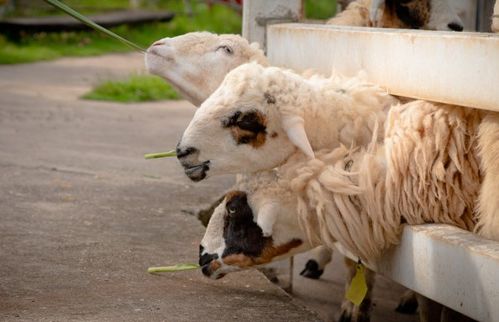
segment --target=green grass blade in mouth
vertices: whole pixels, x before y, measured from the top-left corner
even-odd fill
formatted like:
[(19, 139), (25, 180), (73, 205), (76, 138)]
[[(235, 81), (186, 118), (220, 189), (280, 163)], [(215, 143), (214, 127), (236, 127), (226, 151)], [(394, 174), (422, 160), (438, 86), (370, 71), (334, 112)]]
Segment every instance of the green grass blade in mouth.
[(102, 32), (111, 37), (133, 48), (142, 52), (145, 52), (145, 50), (139, 46), (107, 29), (97, 24), (68, 6), (61, 2), (57, 0), (45, 0), (46, 2), (59, 9), (90, 27), (98, 31)]
[(145, 154), (144, 157), (146, 159), (154, 159), (168, 157), (175, 157), (176, 155), (176, 151), (174, 150), (170, 150), (172, 151), (157, 153), (153, 153)]
[(195, 264), (176, 264), (178, 265), (159, 267), (149, 267), (148, 269), (148, 273), (172, 272), (182, 271), (199, 269), (201, 265)]

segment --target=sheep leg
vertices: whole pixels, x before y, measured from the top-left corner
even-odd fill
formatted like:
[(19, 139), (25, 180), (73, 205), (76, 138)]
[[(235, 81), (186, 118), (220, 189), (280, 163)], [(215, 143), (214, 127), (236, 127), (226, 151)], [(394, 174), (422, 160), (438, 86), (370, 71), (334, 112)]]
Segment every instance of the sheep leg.
[(325, 266), (332, 260), (332, 250), (325, 246), (318, 246), (309, 252), (311, 258), (306, 263), (304, 269), (300, 273), (302, 276), (313, 279), (319, 279), (322, 274), (323, 274)]
[(395, 310), (400, 313), (405, 314), (412, 314), (416, 313), (418, 306), (418, 304), (415, 291), (410, 290), (406, 290), (402, 296), (401, 297), (398, 305), (396, 309)]
[(484, 237), (490, 239), (499, 240), (499, 166), (496, 164), (499, 159), (499, 113), (490, 113), (485, 116), (480, 125), (478, 142), (479, 144), (481, 160), (481, 169), (484, 174), (484, 179), (481, 188), (479, 199), (479, 213), (477, 227), (477, 232)]
[[(359, 306), (356, 306), (348, 300), (344, 299), (341, 306), (341, 314), (338, 320), (340, 322), (369, 322), (372, 309), (372, 290), (374, 286), (375, 278), (375, 273), (372, 271), (366, 268), (365, 273), (366, 283), (368, 288), (367, 293), (365, 297)], [(350, 286), (350, 284), (356, 272), (356, 264), (357, 263), (346, 257), (345, 258), (345, 264), (347, 268), (347, 275), (346, 279), (345, 292)]]

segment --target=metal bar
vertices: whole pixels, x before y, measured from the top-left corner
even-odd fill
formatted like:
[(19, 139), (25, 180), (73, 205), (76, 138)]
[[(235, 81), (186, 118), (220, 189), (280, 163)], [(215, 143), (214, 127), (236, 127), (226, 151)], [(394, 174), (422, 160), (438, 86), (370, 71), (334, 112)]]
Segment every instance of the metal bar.
[(370, 81), (384, 86), (391, 94), (489, 110), (499, 111), (499, 91), (497, 87), (499, 83), (499, 36), (493, 34), (471, 33), (435, 32), (407, 30), (333, 26), (328, 25), (280, 24), (268, 26), (268, 56), (271, 64), (290, 68), (301, 71), (311, 68), (328, 75), (333, 69), (345, 75), (355, 75), (361, 70), (366, 71)]

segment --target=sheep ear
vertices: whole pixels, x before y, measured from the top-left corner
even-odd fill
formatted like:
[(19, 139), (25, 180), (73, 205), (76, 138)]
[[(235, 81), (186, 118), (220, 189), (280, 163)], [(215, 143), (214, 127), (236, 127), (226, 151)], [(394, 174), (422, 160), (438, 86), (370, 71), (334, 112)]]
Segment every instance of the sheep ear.
[(370, 15), (370, 20), (373, 26), (377, 26), (378, 24), (378, 19), (380, 19), (380, 17), (378, 17), (378, 9), (382, 9), (382, 6), (384, 6), (385, 0), (374, 0), (371, 2)]
[(273, 203), (267, 203), (260, 209), (258, 213), (256, 222), (258, 226), (262, 229), (263, 236), (268, 237), (272, 236), (273, 226), (276, 220), (278, 207)]
[(310, 158), (315, 158), (315, 156), (307, 136), (305, 131), (303, 118), (296, 116), (284, 116), (282, 120), (282, 124), (283, 128), (286, 132), (290, 141), (302, 151), (306, 155)]

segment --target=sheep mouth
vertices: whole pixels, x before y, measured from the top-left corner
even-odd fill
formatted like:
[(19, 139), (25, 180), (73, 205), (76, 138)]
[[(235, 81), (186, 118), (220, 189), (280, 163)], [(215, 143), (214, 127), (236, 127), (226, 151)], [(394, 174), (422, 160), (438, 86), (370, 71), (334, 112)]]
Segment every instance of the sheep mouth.
[(222, 278), (226, 275), (225, 273), (217, 272), (217, 271), (219, 267), (218, 265), (215, 265), (215, 268), (213, 267), (211, 262), (202, 267), (202, 274), (209, 278), (217, 280)]
[(155, 46), (151, 46), (146, 50), (146, 54), (147, 58), (151, 58), (154, 57), (171, 62), (175, 61), (174, 60), (173, 55), (172, 57), (171, 52), (164, 48)]
[(209, 170), (209, 165), (210, 161), (204, 161), (203, 163), (196, 165), (184, 165), (184, 172), (192, 181), (197, 182), (202, 180), (206, 178), (206, 175)]

